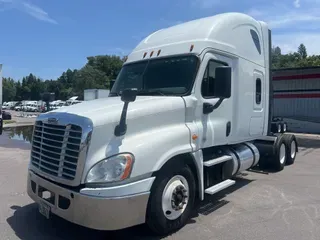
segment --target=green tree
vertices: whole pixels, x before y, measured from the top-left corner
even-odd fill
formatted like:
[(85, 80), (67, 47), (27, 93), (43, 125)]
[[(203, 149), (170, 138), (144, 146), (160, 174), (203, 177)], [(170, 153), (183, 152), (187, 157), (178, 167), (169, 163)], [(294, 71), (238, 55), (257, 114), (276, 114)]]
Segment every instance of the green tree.
[(278, 47), (273, 47), (271, 51), (272, 51), (271, 54), (272, 68), (278, 68), (278, 66), (281, 56), (282, 56), (280, 47), (276, 46)]
[(75, 78), (75, 85), (74, 92), (78, 97), (79, 95), (79, 99), (83, 99), (84, 91), (86, 89), (97, 88), (101, 89), (105, 89), (106, 88), (109, 81), (109, 79), (107, 75), (102, 71), (98, 69), (97, 69), (90, 65), (86, 65), (76, 73)]
[(306, 48), (304, 44), (300, 44), (298, 48), (298, 52), (300, 55), (302, 59), (306, 59), (307, 57), (307, 52)]
[[(123, 64), (124, 58), (120, 58), (119, 56), (111, 55), (113, 56), (105, 55), (97, 55), (99, 56), (89, 57), (87, 59), (88, 61), (86, 65), (92, 66), (93, 68), (101, 71), (105, 73), (106, 76), (108, 76), (108, 79), (112, 79), (116, 78)], [(109, 84), (110, 83), (106, 84), (109, 85)]]
[(3, 78), (3, 102), (13, 101), (15, 99), (16, 93), (16, 85), (13, 79), (11, 78)]
[(16, 81), (18, 82), (15, 82), (16, 90), (16, 95), (14, 100), (18, 101), (22, 101), (23, 100), (22, 97), (22, 86), (20, 81)]
[(45, 83), (38, 78), (37, 78), (29, 85), (30, 89), (30, 99), (33, 100), (39, 100), (41, 97), (41, 93), (45, 92), (46, 90), (46, 88)]
[(62, 75), (56, 80), (62, 85), (63, 85), (64, 88), (68, 88), (73, 87), (74, 80), (74, 76), (76, 72), (76, 70), (74, 70), (68, 69), (67, 71), (62, 73)]

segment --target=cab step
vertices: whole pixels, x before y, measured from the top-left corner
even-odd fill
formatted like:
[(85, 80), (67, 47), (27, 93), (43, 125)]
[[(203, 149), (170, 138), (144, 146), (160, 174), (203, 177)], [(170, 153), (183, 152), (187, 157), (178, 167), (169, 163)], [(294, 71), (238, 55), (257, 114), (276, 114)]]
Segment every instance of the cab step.
[(206, 167), (210, 167), (218, 164), (224, 162), (234, 159), (229, 155), (223, 155), (223, 156), (216, 158), (214, 158), (214, 159), (203, 162), (203, 165)]
[(205, 193), (208, 194), (212, 195), (231, 186), (235, 184), (235, 181), (233, 180), (228, 179), (220, 183), (210, 187), (206, 189), (205, 188)]

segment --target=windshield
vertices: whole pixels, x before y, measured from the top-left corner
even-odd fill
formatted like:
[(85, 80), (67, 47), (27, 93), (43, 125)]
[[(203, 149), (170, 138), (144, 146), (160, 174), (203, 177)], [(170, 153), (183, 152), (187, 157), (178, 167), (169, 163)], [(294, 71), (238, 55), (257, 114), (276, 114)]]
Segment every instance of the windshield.
[(143, 61), (130, 64), (124, 65), (119, 74), (111, 91), (110, 96), (117, 96), (121, 94), (122, 90), (132, 88), (138, 89), (138, 96), (143, 94), (148, 95), (175, 95), (179, 96), (184, 95), (189, 92), (192, 87), (196, 75), (198, 64), (198, 58), (192, 54), (188, 56), (179, 56)]

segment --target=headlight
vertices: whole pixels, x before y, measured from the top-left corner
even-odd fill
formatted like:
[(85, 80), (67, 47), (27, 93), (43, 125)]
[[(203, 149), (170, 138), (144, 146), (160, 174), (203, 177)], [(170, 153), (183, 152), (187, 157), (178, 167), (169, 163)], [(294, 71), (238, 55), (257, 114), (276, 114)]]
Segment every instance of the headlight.
[(134, 162), (134, 158), (132, 154), (131, 154), (125, 153), (127, 154), (120, 154), (103, 160), (94, 165), (90, 170), (86, 178), (86, 183), (94, 183), (111, 182), (116, 181), (123, 180), (129, 177), (131, 173), (132, 167)]

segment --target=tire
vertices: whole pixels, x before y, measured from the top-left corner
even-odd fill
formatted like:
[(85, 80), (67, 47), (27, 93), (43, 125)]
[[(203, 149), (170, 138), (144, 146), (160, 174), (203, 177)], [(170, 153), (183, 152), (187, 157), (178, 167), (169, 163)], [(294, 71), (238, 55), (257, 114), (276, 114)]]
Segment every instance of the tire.
[(298, 146), (296, 138), (293, 134), (285, 134), (283, 138), (287, 148), (287, 157), (286, 164), (288, 165), (293, 165), (296, 157), (296, 153), (298, 152)]
[(286, 146), (284, 135), (280, 135), (277, 139), (277, 140), (274, 146), (274, 156), (272, 156), (272, 161), (274, 169), (274, 170), (278, 171), (282, 171), (283, 170), (287, 160), (287, 154), (288, 150), (287, 149), (287, 144)]
[[(177, 164), (168, 166), (161, 170), (152, 187), (147, 209), (146, 222), (149, 228), (158, 235), (166, 235), (174, 232), (185, 226), (190, 217), (193, 210), (195, 200), (196, 188), (195, 178), (190, 168), (186, 165)], [(185, 204), (181, 203), (180, 208), (183, 204), (183, 209), (175, 210), (173, 208), (170, 200), (173, 196), (173, 189), (177, 189), (179, 196), (177, 197), (182, 197), (183, 190), (178, 188), (180, 182), (187, 191), (183, 193), (188, 196), (185, 201)]]

